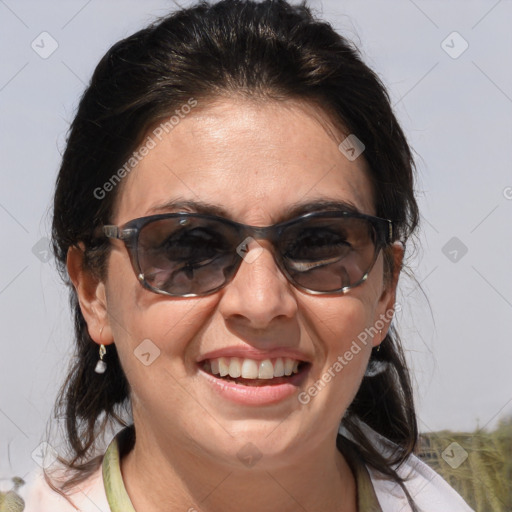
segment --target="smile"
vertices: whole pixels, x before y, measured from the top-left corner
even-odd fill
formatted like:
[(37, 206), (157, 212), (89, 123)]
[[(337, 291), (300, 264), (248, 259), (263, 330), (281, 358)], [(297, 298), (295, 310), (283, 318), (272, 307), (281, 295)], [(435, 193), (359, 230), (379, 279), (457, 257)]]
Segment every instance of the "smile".
[(199, 363), (200, 372), (205, 378), (212, 390), (223, 398), (240, 404), (258, 406), (275, 404), (298, 393), (299, 388), (303, 385), (312, 363), (286, 357), (269, 358), (260, 360), (240, 357), (224, 357), (205, 359)]
[(255, 381), (259, 381), (263, 380), (265, 385), (278, 378), (284, 377), (288, 377), (299, 372), (299, 367), (304, 363), (298, 360), (289, 358), (281, 358), (258, 360), (249, 358), (229, 357), (220, 357), (206, 360), (203, 362), (203, 370), (211, 374), (228, 380), (233, 379), (237, 379), (243, 384), (255, 384)]

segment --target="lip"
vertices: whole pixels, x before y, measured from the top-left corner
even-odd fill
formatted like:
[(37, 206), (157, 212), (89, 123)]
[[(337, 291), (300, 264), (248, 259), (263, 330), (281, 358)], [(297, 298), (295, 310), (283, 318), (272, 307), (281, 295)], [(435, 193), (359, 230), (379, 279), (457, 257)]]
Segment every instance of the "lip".
[(231, 347), (226, 347), (208, 352), (199, 356), (196, 361), (197, 363), (201, 363), (209, 359), (213, 359), (221, 357), (235, 357), (252, 359), (260, 361), (267, 359), (284, 358), (289, 358), (304, 362), (311, 363), (311, 358), (302, 352), (293, 349), (282, 347), (277, 347), (266, 350), (259, 350), (253, 347), (245, 346), (233, 346)]
[[(233, 381), (224, 380), (216, 377), (206, 372), (198, 365), (200, 375), (205, 378), (206, 382), (212, 389), (216, 393), (222, 398), (239, 404), (255, 406), (270, 405), (275, 404), (295, 395), (307, 377), (312, 364), (306, 364), (300, 372), (287, 378), (286, 382), (278, 384), (254, 386), (239, 384)], [(265, 352), (265, 358), (268, 358), (269, 352)], [(214, 358), (210, 356), (204, 359)]]

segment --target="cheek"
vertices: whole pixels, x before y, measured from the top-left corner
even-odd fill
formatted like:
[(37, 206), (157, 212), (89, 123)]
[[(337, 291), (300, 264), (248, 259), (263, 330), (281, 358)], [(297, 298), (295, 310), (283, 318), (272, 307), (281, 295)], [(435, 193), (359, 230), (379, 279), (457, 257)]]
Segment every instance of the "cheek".
[(357, 341), (363, 350), (368, 344), (371, 350), (371, 337), (363, 335), (368, 332), (376, 334), (372, 327), (378, 315), (379, 303), (383, 289), (383, 275), (382, 260), (380, 256), (365, 283), (358, 287), (354, 288), (342, 296), (307, 297), (304, 301), (304, 310), (312, 312), (308, 317), (311, 325), (317, 333), (316, 338), (322, 341), (327, 352), (338, 352), (348, 350), (353, 341)]
[[(183, 359), (192, 361), (193, 356), (189, 342), (204, 326), (211, 314), (215, 304), (213, 297), (183, 298), (173, 298), (151, 292), (143, 287), (137, 280), (131, 267), (120, 256), (113, 253), (109, 265), (107, 285), (107, 307), (114, 340), (122, 366), (133, 391), (141, 390), (156, 379), (157, 375), (162, 371), (171, 371), (174, 377), (181, 378), (193, 367), (189, 364), (183, 365)], [(166, 381), (172, 383), (167, 376)]]
[(353, 400), (359, 388), (366, 369), (372, 348), (372, 337), (379, 334), (374, 325), (376, 308), (378, 303), (379, 287), (368, 281), (365, 285), (353, 290), (341, 297), (312, 297), (303, 309), (309, 312), (306, 319), (307, 324), (306, 328), (314, 342), (317, 356), (317, 364), (313, 366), (310, 377), (310, 386), (298, 397), (303, 405), (310, 404), (315, 413), (332, 416), (333, 421), (338, 420)]
[[(369, 336), (365, 340), (364, 333), (371, 327), (374, 315), (374, 309), (371, 304), (359, 297), (346, 296), (330, 299), (322, 299), (322, 303), (316, 309), (316, 314), (309, 316), (311, 329), (315, 332), (314, 337), (317, 341), (318, 347), (315, 347), (317, 353), (324, 353), (326, 359), (325, 364), (331, 364), (339, 355), (343, 355), (355, 343), (360, 345), (360, 353), (371, 351), (371, 340)], [(309, 307), (310, 312), (314, 309)]]

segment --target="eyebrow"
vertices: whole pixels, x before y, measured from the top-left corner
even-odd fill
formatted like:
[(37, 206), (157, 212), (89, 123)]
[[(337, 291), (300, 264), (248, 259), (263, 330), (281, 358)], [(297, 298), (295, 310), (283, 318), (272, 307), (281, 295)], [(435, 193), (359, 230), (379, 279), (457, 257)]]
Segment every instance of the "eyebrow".
[(151, 207), (148, 211), (149, 214), (160, 213), (164, 213), (177, 210), (186, 210), (190, 212), (203, 214), (214, 215), (229, 218), (231, 217), (227, 211), (222, 206), (213, 204), (198, 200), (184, 200), (178, 199), (166, 202), (162, 204)]
[(308, 213), (316, 211), (344, 211), (354, 213), (361, 213), (361, 211), (352, 203), (348, 201), (329, 199), (318, 199), (295, 203), (287, 207), (284, 211), (284, 220), (288, 219)]
[[(362, 213), (352, 202), (325, 198), (293, 203), (284, 209), (278, 219), (273, 219), (276, 223), (285, 221), (307, 213), (318, 211), (343, 211), (355, 213)], [(199, 200), (186, 200), (179, 199), (166, 202), (162, 204), (153, 206), (148, 210), (148, 214), (155, 214), (181, 210), (189, 212), (209, 215), (213, 215), (237, 221), (229, 212), (219, 205), (206, 202)]]

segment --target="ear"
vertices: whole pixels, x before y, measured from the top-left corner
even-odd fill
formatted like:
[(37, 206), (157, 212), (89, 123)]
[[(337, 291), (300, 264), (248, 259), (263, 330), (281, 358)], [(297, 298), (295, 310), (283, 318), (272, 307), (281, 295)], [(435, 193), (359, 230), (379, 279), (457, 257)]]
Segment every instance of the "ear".
[(96, 343), (107, 345), (113, 343), (113, 338), (108, 318), (106, 303), (106, 295), (105, 284), (91, 270), (84, 268), (84, 249), (83, 244), (79, 244), (79, 247), (74, 246), (69, 248), (67, 255), (67, 270), (77, 294), (80, 307), (88, 328), (89, 335)]
[(394, 242), (388, 250), (393, 262), (391, 275), (385, 276), (383, 290), (376, 309), (376, 317), (374, 320), (374, 324), (378, 331), (383, 331), (373, 337), (373, 347), (377, 346), (383, 341), (387, 334), (395, 311), (396, 292), (398, 281), (402, 266), (404, 254), (404, 245), (400, 242)]

